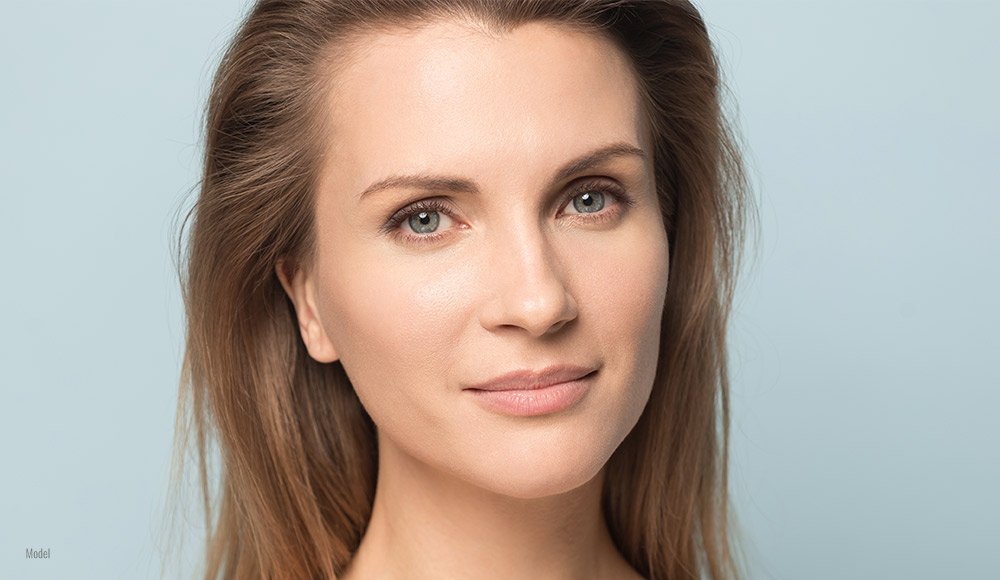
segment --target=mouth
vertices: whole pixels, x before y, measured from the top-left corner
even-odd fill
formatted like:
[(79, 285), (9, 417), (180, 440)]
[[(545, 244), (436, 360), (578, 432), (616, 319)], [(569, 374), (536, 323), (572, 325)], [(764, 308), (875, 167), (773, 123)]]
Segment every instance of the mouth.
[(532, 416), (552, 414), (573, 406), (585, 396), (594, 382), (598, 372), (596, 368), (565, 365), (545, 368), (540, 372), (522, 370), (506, 374), (471, 388), (464, 389), (488, 410), (511, 416)]
[(467, 390), (488, 391), (528, 391), (544, 389), (556, 385), (580, 380), (597, 372), (597, 367), (587, 366), (562, 364), (549, 366), (539, 370), (522, 369), (504, 374), (484, 382), (467, 388)]

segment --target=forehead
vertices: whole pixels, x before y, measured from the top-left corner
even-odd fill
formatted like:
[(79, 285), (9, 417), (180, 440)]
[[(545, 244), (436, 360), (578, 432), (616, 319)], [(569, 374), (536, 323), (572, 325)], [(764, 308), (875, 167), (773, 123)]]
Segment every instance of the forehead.
[(363, 37), (331, 80), (325, 103), (330, 136), (324, 173), (336, 172), (337, 187), (358, 191), (382, 176), (404, 170), (441, 170), (444, 163), (449, 171), (474, 173), (482, 179), (522, 176), (533, 167), (550, 167), (572, 156), (613, 141), (645, 145), (636, 81), (625, 55), (608, 37), (540, 22), (527, 23), (502, 36), (487, 35), (466, 23), (444, 20), (415, 30), (392, 30)]

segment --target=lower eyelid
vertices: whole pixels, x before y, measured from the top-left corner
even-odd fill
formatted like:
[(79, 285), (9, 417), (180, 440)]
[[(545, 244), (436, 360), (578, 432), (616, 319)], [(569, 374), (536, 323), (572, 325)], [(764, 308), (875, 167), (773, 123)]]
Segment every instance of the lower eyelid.
[(572, 219), (579, 220), (583, 222), (598, 223), (613, 219), (617, 219), (622, 213), (623, 205), (620, 201), (597, 212), (588, 213), (584, 212), (570, 213), (564, 214)]

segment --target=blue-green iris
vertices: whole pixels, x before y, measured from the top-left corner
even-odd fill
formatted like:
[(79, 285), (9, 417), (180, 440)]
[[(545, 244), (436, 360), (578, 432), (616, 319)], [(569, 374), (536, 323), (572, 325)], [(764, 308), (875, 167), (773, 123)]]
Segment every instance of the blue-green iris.
[(413, 215), (409, 219), (409, 224), (414, 232), (419, 233), (429, 233), (433, 232), (437, 229), (440, 219), (438, 211), (423, 211)]
[(573, 198), (574, 207), (581, 213), (593, 213), (601, 210), (604, 206), (604, 194), (594, 191), (588, 192), (578, 195)]

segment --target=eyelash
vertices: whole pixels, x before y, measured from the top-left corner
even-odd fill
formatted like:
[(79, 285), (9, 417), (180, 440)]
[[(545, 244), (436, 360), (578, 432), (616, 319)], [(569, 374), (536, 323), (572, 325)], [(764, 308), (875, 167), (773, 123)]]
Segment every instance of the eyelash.
[[(454, 219), (452, 212), (448, 205), (437, 199), (419, 200), (394, 213), (382, 228), (383, 233), (390, 235), (394, 240), (417, 244), (432, 243), (450, 234), (443, 232), (437, 232), (429, 234), (414, 234), (402, 231), (399, 227), (411, 216), (422, 211), (434, 211), (446, 214)], [(588, 191), (596, 191), (614, 198), (618, 203), (591, 214), (584, 213), (570, 214), (593, 223), (601, 223), (618, 216), (623, 210), (634, 205), (634, 201), (620, 185), (604, 181), (588, 181), (577, 186), (563, 198), (560, 209), (577, 196)]]

